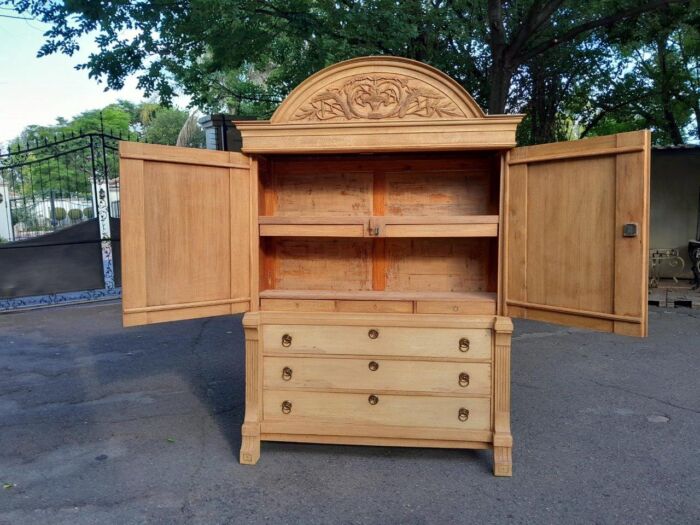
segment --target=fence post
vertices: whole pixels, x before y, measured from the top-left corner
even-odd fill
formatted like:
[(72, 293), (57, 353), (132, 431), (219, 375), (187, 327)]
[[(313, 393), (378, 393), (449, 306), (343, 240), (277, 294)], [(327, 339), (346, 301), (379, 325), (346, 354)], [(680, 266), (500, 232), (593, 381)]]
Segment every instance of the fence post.
[(50, 191), (50, 209), (51, 225), (54, 231), (56, 230), (56, 227), (58, 223), (56, 219), (55, 204), (54, 191), (52, 188)]
[[(106, 170), (106, 166), (103, 166), (102, 173), (104, 177), (99, 176), (96, 168), (94, 136), (90, 135), (90, 146), (91, 158), (93, 169), (94, 187), (97, 191), (96, 197), (97, 207), (97, 214), (101, 246), (103, 272), (105, 287), (106, 291), (111, 291), (115, 289), (114, 270), (111, 237), (111, 231), (108, 194), (108, 184)], [(103, 135), (100, 140), (104, 140)]]

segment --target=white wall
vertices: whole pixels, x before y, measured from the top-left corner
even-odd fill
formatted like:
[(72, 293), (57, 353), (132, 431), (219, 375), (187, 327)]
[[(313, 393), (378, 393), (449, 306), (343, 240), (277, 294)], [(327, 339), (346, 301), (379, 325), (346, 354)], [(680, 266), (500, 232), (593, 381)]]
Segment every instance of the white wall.
[(11, 239), (11, 218), (9, 208), (9, 190), (6, 184), (0, 178), (0, 198), (3, 202), (0, 202), (0, 237), (6, 241)]
[(698, 216), (698, 203), (700, 195), (700, 148), (652, 149), (650, 217), (650, 249), (664, 249), (671, 248), (678, 249), (685, 262), (685, 270), (680, 274), (672, 268), (660, 267), (661, 278), (674, 276), (692, 278), (687, 248), (688, 240), (695, 239)]

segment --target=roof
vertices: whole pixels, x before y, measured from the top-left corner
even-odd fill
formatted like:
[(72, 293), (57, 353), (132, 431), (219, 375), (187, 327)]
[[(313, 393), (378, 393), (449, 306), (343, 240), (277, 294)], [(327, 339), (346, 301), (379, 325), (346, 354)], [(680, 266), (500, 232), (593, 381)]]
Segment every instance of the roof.
[(700, 144), (680, 144), (676, 145), (656, 145), (652, 146), (652, 150), (668, 151), (683, 150), (700, 150)]

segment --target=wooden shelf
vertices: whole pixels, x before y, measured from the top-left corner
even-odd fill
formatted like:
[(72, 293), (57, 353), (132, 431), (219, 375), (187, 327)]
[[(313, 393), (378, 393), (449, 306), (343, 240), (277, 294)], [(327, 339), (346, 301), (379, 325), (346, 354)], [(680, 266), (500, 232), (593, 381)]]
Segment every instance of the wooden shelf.
[(404, 291), (400, 292), (382, 291), (344, 291), (322, 290), (288, 290), (268, 289), (259, 292), (260, 298), (275, 299), (311, 299), (322, 300), (326, 299), (345, 300), (369, 300), (373, 301), (382, 300), (394, 301), (398, 300), (415, 301), (466, 301), (491, 302), (495, 303), (497, 294), (489, 292), (416, 292)]
[(420, 237), (497, 237), (498, 231), (499, 215), (469, 215), (465, 216), (444, 216), (440, 217), (414, 216), (305, 217), (273, 216), (259, 216), (259, 228), (260, 236), (337, 237), (395, 237), (399, 238)]
[(369, 235), (369, 218), (365, 216), (351, 217), (314, 217), (260, 216), (258, 220), (259, 224), (259, 233), (261, 237), (272, 236), (317, 237), (364, 237)]

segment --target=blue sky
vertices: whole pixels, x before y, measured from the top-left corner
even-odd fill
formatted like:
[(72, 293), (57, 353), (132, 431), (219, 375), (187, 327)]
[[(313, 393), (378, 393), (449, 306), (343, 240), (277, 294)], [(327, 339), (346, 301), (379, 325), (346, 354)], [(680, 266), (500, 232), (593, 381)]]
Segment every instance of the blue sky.
[[(36, 59), (36, 53), (44, 40), (43, 33), (48, 26), (37, 21), (18, 20), (0, 17), (0, 145), (16, 136), (26, 125), (35, 124), (45, 125), (55, 123), (57, 117), (69, 118), (83, 111), (102, 107), (119, 99), (138, 101), (143, 100), (143, 95), (136, 87), (135, 78), (128, 79), (124, 88), (119, 91), (104, 91), (104, 85), (88, 77), (87, 71), (78, 71), (73, 68), (85, 59), (95, 47), (91, 39), (83, 39), (81, 50), (72, 57), (58, 54)], [(187, 103), (186, 99), (180, 98), (175, 102), (182, 107)], [(2, 10), (0, 14), (17, 14), (10, 11)]]

